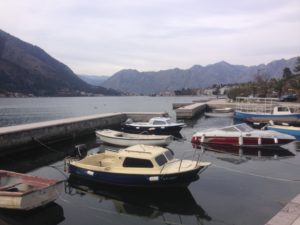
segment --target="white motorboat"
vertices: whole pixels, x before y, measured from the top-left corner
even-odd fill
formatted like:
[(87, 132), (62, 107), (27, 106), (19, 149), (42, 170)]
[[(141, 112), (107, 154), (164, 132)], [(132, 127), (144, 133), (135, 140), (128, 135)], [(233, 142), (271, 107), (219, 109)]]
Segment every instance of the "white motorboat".
[(77, 161), (76, 160), (68, 162), (68, 168), (71, 175), (95, 181), (101, 183), (118, 186), (155, 188), (164, 188), (186, 186), (199, 178), (198, 174), (206, 169), (211, 164), (208, 162), (202, 162), (198, 160), (176, 159), (172, 155), (171, 151), (165, 148), (154, 146), (140, 145), (136, 145), (117, 151), (119, 152), (108, 151), (88, 156), (81, 160)]
[(169, 117), (154, 117), (149, 120), (149, 122), (139, 122), (127, 121), (124, 126), (125, 131), (136, 133), (140, 133), (145, 132), (153, 134), (170, 134), (177, 133), (187, 124), (183, 123), (172, 122)]
[(136, 134), (128, 133), (117, 131), (106, 129), (107, 130), (96, 131), (96, 136), (102, 141), (109, 144), (121, 146), (130, 146), (140, 144), (150, 145), (161, 146), (166, 146), (170, 144), (172, 140), (172, 136), (170, 135), (156, 135)]
[(295, 137), (290, 135), (280, 133), (275, 131), (267, 130), (256, 130), (244, 123), (240, 124), (234, 125), (216, 129), (204, 130), (193, 135), (191, 142), (196, 146), (202, 143), (206, 143), (223, 145), (242, 146), (254, 147), (265, 146), (263, 147), (278, 146), (287, 144), (295, 140)]

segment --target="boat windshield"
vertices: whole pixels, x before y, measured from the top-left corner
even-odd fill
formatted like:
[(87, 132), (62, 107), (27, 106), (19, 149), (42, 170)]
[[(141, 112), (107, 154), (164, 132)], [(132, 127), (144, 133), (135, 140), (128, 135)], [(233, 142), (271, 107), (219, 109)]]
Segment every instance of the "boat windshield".
[(249, 132), (253, 131), (253, 128), (252, 128), (246, 124), (239, 124), (235, 126), (237, 127), (236, 128), (242, 132)]
[(166, 157), (169, 161), (173, 159), (174, 159), (174, 157), (170, 151), (167, 151), (164, 153)]
[(155, 160), (159, 166), (161, 166), (168, 162), (168, 161), (164, 155), (165, 154), (162, 154), (158, 155), (155, 159)]

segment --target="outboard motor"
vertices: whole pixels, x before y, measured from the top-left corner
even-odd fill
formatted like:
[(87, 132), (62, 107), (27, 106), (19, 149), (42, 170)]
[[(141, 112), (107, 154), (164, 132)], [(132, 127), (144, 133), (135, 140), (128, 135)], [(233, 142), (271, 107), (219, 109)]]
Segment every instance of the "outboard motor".
[(75, 157), (81, 159), (87, 156), (87, 151), (88, 153), (87, 146), (84, 144), (78, 144), (80, 145), (76, 145), (74, 150), (71, 154), (72, 157)]

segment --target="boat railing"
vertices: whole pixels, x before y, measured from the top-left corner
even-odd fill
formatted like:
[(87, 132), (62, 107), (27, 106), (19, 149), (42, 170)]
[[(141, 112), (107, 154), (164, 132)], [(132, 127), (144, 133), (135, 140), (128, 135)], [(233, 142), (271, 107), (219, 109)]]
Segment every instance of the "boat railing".
[(237, 97), (236, 100), (237, 102), (236, 111), (254, 113), (268, 113), (268, 114), (272, 113), (275, 106), (278, 106), (278, 99), (276, 98), (262, 98), (242, 97)]
[(160, 175), (164, 170), (165, 168), (171, 164), (178, 163), (179, 161), (178, 170), (179, 171), (180, 171), (182, 167), (182, 162), (187, 159), (191, 160), (190, 161), (190, 164), (184, 167), (188, 167), (193, 166), (194, 163), (196, 168), (201, 157), (201, 152), (195, 149), (194, 151), (185, 151), (180, 159), (177, 159), (163, 165), (160, 171)]

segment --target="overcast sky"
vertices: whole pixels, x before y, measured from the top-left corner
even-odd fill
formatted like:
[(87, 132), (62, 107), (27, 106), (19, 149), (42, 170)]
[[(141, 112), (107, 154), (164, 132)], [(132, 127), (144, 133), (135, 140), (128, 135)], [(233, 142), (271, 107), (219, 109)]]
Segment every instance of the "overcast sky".
[(154, 71), (178, 67), (186, 70), (195, 64), (202, 65), (212, 64), (222, 60), (233, 64), (254, 65), (262, 63), (267, 63), (275, 59), (288, 58), (300, 55), (300, 0), (110, 0), (0, 0), (0, 29), (42, 48), (55, 58), (66, 64), (77, 74), (111, 75), (120, 70), (129, 68), (141, 71)]

